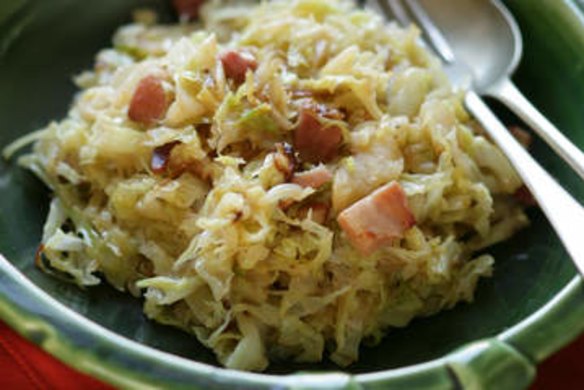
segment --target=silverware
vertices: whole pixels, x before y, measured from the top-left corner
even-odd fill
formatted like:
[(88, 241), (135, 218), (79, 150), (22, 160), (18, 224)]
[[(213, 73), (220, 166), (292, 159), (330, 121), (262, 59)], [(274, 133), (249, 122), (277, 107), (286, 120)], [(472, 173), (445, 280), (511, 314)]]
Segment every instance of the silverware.
[[(409, 25), (415, 19), (424, 32), (434, 50), (445, 61), (445, 68), (454, 85), (465, 90), (464, 102), (470, 113), (481, 123), (492, 139), (505, 154), (537, 201), (581, 274), (584, 275), (584, 240), (581, 235), (584, 230), (584, 208), (551, 177), (512, 136), (477, 93), (490, 85), (487, 78), (478, 78), (479, 68), (472, 72), (465, 60), (458, 56), (458, 51), (453, 51), (448, 37), (444, 36), (426, 12), (420, 1), (414, 0), (379, 0), (378, 5), (388, 17), (394, 16), (403, 25)], [(451, 18), (465, 18), (454, 3), (481, 4), (488, 9), (496, 3), (486, 0), (449, 0), (448, 4), (434, 0), (427, 0), (424, 4), (433, 4), (435, 9), (442, 7), (442, 13), (452, 12)], [(487, 21), (473, 27), (484, 32), (483, 25), (488, 25)], [(467, 44), (482, 47), (482, 41)], [(458, 34), (468, 34), (467, 30), (458, 30)], [(517, 60), (513, 58), (510, 69), (512, 69)], [(516, 52), (509, 51), (509, 55), (514, 56)]]
[[(510, 79), (510, 75), (515, 71), (522, 55), (523, 43), (519, 28), (511, 14), (499, 0), (449, 0), (447, 7), (443, 2), (432, 0), (401, 1), (408, 7), (411, 13), (423, 28), (439, 55), (447, 62), (453, 62), (454, 57), (468, 65), (473, 76), (473, 89), (480, 95), (492, 96), (505, 104), (521, 118), (562, 158), (584, 179), (584, 153), (565, 136), (530, 103)], [(395, 11), (397, 2), (390, 1)]]

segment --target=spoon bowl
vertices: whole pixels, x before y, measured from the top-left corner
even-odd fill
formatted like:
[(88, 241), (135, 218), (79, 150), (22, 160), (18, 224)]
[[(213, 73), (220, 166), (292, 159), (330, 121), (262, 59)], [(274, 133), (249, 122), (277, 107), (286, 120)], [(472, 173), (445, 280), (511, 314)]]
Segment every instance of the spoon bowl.
[[(472, 88), (462, 87), (467, 90), (464, 95), (465, 106), (506, 156), (534, 197), (556, 232), (580, 273), (584, 276), (584, 247), (581, 242), (580, 232), (584, 227), (584, 208), (545, 171), (508, 131), (479, 96), (476, 86), (471, 80)], [(498, 30), (497, 26), (505, 19), (499, 11), (505, 8), (496, 0), (454, 0), (474, 8), (456, 7), (450, 8), (450, 14), (459, 16), (439, 19), (431, 12), (439, 8), (426, 8), (420, 0), (391, 0), (392, 13), (405, 25), (411, 23), (404, 4), (418, 21), (430, 43), (449, 68), (460, 69), (466, 68), (476, 74), (488, 68), (482, 62), (490, 59), (482, 54), (495, 54), (486, 50), (498, 41), (494, 39), (489, 42), (490, 33), (496, 34)], [(488, 85), (489, 90), (493, 90), (505, 98), (513, 97), (520, 100), (513, 108), (527, 108), (527, 111), (516, 110), (526, 116), (526, 120), (534, 116), (544, 127), (535, 129), (540, 131), (543, 138), (551, 134), (551, 141), (563, 141), (580, 153), (578, 149), (563, 137), (521, 94), (505, 74), (493, 78), (493, 84)], [(469, 41), (477, 45), (472, 39), (482, 38), (486, 42), (485, 49), (470, 50)], [(491, 62), (493, 70), (505, 62), (495, 60)], [(511, 36), (510, 44), (502, 49), (514, 48), (514, 40)], [(517, 49), (506, 67), (512, 67)], [(470, 57), (471, 62), (466, 62), (462, 53)], [(470, 30), (467, 35), (460, 26)], [(477, 4), (485, 6), (482, 10)], [(450, 40), (449, 35), (457, 38)], [(581, 167), (584, 175), (584, 163)], [(466, 23), (458, 22), (465, 19)], [(491, 14), (496, 16), (491, 20)], [(489, 80), (485, 77), (482, 82)], [(560, 144), (556, 144), (560, 150)], [(509, 13), (507, 19), (511, 18)]]
[[(473, 88), (480, 94), (488, 94), (492, 86), (505, 79), (516, 70), (521, 58), (523, 46), (521, 34), (518, 26), (507, 9), (498, 2), (467, 0), (449, 0), (449, 6), (445, 7), (441, 2), (430, 0), (419, 0), (438, 27), (449, 43), (454, 55), (468, 66), (473, 76)], [(454, 8), (458, 12), (451, 12)]]
[(491, 96), (499, 100), (513, 111), (543, 139), (559, 156), (563, 158), (580, 177), (584, 180), (584, 153), (577, 147), (543, 115), (531, 103), (512, 82), (510, 78), (520, 61), (523, 49), (523, 43), (520, 30), (512, 15), (500, 0), (449, 0), (447, 8), (442, 2), (431, 0), (406, 0), (412, 7), (421, 6), (435, 26), (448, 43), (449, 48), (446, 53), (442, 50), (437, 50), (446, 62), (453, 62), (453, 58), (466, 65), (473, 77), (472, 87), (478, 94)]

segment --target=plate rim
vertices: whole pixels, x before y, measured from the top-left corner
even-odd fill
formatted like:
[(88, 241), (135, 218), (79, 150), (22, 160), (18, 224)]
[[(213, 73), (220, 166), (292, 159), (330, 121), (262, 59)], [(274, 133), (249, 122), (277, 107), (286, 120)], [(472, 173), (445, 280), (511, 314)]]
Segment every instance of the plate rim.
[[(54, 298), (31, 281), (0, 254), (0, 318), (18, 333), (73, 368), (116, 386), (127, 388), (150, 386), (154, 384), (180, 386), (187, 384), (205, 387), (209, 385), (235, 385), (253, 388), (282, 388), (297, 389), (348, 388), (365, 385), (401, 386), (425, 383), (436, 389), (445, 388), (470, 381), (484, 383), (501, 383), (501, 373), (496, 366), (504, 366), (505, 374), (514, 378), (510, 384), (521, 387), (528, 385), (535, 377), (536, 364), (584, 330), (584, 283), (577, 275), (549, 301), (529, 316), (509, 329), (491, 338), (470, 343), (442, 357), (405, 367), (354, 375), (342, 372), (312, 373), (299, 373), (280, 375), (244, 372), (213, 366), (171, 354), (142, 344), (115, 333), (79, 314)], [(520, 334), (527, 329), (536, 332), (546, 328), (545, 339), (561, 339), (541, 351), (530, 349)], [(177, 379), (153, 378), (148, 370), (154, 365), (168, 369), (168, 377)], [(551, 331), (547, 330), (550, 321), (558, 323)], [(75, 333), (68, 329), (71, 323), (75, 323)], [(87, 349), (87, 343), (100, 348)], [(485, 373), (485, 366), (495, 370)], [(506, 364), (501, 365), (501, 359), (506, 360)], [(106, 348), (114, 345), (118, 348)]]

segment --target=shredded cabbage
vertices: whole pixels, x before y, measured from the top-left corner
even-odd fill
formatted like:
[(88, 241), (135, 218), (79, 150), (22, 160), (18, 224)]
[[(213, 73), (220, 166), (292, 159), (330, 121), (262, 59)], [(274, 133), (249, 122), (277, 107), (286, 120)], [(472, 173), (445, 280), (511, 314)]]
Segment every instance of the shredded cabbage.
[[(462, 107), (461, 94), (451, 88), (436, 59), (419, 44), (417, 28), (403, 29), (344, 0), (294, 0), (265, 2), (244, 8), (211, 1), (204, 7), (202, 25), (165, 26), (137, 23), (121, 28), (114, 37), (114, 46), (99, 53), (95, 67), (77, 79), (81, 89), (66, 119), (20, 139), (4, 151), (7, 157), (27, 143), (34, 142), (34, 151), (19, 160), (54, 190), (55, 197), (44, 229), (41, 266), (48, 271), (66, 275), (82, 287), (98, 284), (104, 278), (118, 289), (145, 296), (144, 311), (152, 319), (185, 329), (214, 351), (222, 364), (233, 369), (261, 371), (277, 358), (313, 363), (327, 356), (342, 367), (357, 360), (362, 340), (379, 340), (389, 328), (406, 326), (416, 317), (427, 316), (472, 299), (478, 280), (492, 274), (494, 260), (488, 253), (475, 257), (475, 252), (506, 239), (528, 223), (522, 208), (511, 196), (522, 184), (503, 154), (484, 136)], [(338, 213), (393, 180), (403, 188), (416, 223), (402, 237), (367, 256), (354, 249), (335, 219)], [(311, 170), (315, 165), (278, 152), (274, 145), (292, 142), (301, 111), (308, 106), (323, 114), (322, 121), (343, 133), (338, 155), (325, 163), (333, 181), (314, 189), (289, 182), (291, 173)], [(151, 126), (130, 120), (128, 111), (139, 82), (149, 75), (159, 79), (169, 106), (163, 117)], [(258, 62), (239, 84), (229, 79), (220, 58), (226, 50), (244, 50)], [(318, 206), (329, 211), (317, 219)]]

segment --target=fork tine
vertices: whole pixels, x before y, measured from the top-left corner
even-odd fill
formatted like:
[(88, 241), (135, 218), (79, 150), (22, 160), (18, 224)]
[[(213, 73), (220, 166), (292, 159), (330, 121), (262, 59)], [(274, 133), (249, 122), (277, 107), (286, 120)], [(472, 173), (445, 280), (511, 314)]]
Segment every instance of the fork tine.
[(405, 27), (411, 25), (412, 21), (408, 14), (407, 10), (405, 8), (402, 4), (400, 0), (382, 0), (378, 2), (385, 12), (389, 15), (393, 15), (401, 25)]
[[(419, 25), (423, 30), (426, 37), (435, 50), (442, 58), (445, 62), (450, 63), (454, 62), (455, 58), (453, 51), (452, 51), (448, 42), (442, 33), (434, 23), (418, 0), (404, 0)], [(393, 0), (390, 2), (396, 2), (400, 0)]]

